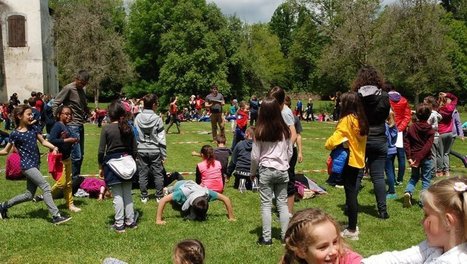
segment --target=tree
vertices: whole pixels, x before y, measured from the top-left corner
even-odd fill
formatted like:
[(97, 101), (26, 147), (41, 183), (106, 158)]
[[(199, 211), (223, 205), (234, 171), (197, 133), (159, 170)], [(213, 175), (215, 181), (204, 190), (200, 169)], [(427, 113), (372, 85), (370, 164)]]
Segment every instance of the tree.
[(452, 68), (454, 72), (455, 80), (455, 84), (454, 89), (458, 93), (458, 97), (463, 98), (467, 98), (467, 25), (463, 21), (457, 20), (452, 18), (452, 15), (448, 14), (444, 20), (443, 18), (443, 24), (447, 25), (448, 29), (447, 40), (449, 44), (448, 55), (451, 62)]
[(54, 16), (55, 21), (54, 30), (55, 43), (57, 51), (57, 62), (59, 70), (59, 80), (62, 85), (68, 83), (79, 69), (86, 69), (90, 72), (92, 77), (87, 90), (88, 94), (94, 95), (94, 99), (97, 105), (101, 91), (108, 98), (120, 93), (122, 86), (134, 76), (133, 71), (128, 57), (124, 51), (124, 40), (122, 32), (124, 12), (121, 1), (107, 0), (55, 0), (50, 3), (54, 10)]
[(452, 68), (448, 56), (448, 43), (446, 39), (447, 28), (440, 22), (445, 11), (433, 0), (401, 0), (399, 4), (394, 4), (386, 8), (381, 17), (379, 30), (376, 39), (377, 44), (372, 55), (374, 64), (378, 65), (390, 80), (402, 87), (406, 87), (415, 98), (417, 104), (422, 93), (431, 93), (439, 87), (445, 87), (454, 83)]
[(441, 4), (445, 9), (447, 11), (452, 13), (455, 19), (464, 20), (462, 21), (467, 22), (467, 0), (441, 0)]

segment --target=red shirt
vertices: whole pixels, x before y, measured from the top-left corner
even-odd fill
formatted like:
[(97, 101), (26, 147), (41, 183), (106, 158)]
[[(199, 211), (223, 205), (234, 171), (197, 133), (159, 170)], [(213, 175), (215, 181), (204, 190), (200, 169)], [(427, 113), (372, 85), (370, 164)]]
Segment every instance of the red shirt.
[(42, 99), (37, 99), (35, 104), (35, 108), (40, 112), (44, 111), (43, 110), (44, 102), (43, 103)]
[(202, 99), (197, 99), (195, 101), (196, 103), (195, 107), (197, 110), (201, 110), (203, 106), (204, 102), (204, 100)]
[(237, 126), (242, 129), (246, 127), (248, 122), (248, 112), (241, 109), (237, 111)]

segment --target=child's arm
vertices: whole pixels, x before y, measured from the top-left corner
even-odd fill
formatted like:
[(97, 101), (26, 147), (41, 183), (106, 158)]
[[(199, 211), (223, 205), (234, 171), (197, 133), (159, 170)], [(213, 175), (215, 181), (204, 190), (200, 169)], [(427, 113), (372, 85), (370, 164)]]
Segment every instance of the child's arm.
[(345, 138), (348, 138), (347, 135), (352, 130), (349, 124), (349, 115), (339, 120), (339, 121), (333, 134), (329, 137), (325, 143), (325, 148), (329, 150), (332, 150), (345, 141)]
[(161, 225), (166, 223), (166, 222), (162, 220), (163, 213), (165, 206), (166, 203), (172, 201), (173, 199), (173, 194), (169, 194), (161, 199), (159, 202), (156, 215), (156, 224)]
[(43, 138), (42, 134), (38, 133), (37, 136), (37, 138), (41, 144), (45, 147), (49, 148), (51, 150), (56, 153), (58, 152), (58, 147), (54, 146), (54, 145), (47, 141)]
[(196, 168), (196, 172), (195, 181), (197, 184), (201, 184), (202, 178), (202, 176), (198, 166)]
[(297, 145), (297, 149), (298, 155), (297, 160), (300, 164), (303, 160), (302, 147), (302, 138), (301, 134), (297, 134), (297, 139), (296, 141)]
[(218, 194), (217, 199), (223, 202), (225, 206), (228, 215), (228, 219), (231, 221), (235, 221), (236, 220), (234, 216), (233, 211), (232, 205), (230, 199), (226, 196), (219, 193)]
[(9, 155), (8, 154), (11, 150), (13, 146), (13, 144), (11, 143), (7, 143), (7, 144), (1, 151), (0, 149), (0, 154), (1, 156), (5, 155)]

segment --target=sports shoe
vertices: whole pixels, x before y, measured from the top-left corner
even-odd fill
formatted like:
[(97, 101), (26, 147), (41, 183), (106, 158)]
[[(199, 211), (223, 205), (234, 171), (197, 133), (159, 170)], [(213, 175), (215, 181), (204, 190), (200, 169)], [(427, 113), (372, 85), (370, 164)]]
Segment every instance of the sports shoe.
[(76, 213), (81, 211), (81, 208), (74, 206), (76, 205), (71, 205), (71, 207), (70, 205), (68, 209), (72, 212), (75, 212)]
[(257, 243), (258, 245), (265, 246), (271, 246), (272, 244), (272, 240), (265, 240), (262, 236), (258, 239)]
[(140, 212), (136, 211), (134, 213), (134, 219), (132, 223), (130, 224), (126, 224), (125, 222), (125, 226), (126, 228), (135, 229), (137, 228), (137, 221), (139, 217), (139, 213)]
[(404, 195), (403, 207), (406, 208), (410, 208), (412, 205), (412, 195), (410, 193), (406, 192)]
[(389, 193), (386, 195), (386, 199), (390, 200), (397, 199), (397, 194), (395, 193)]
[(115, 232), (120, 233), (124, 233), (125, 231), (125, 225), (118, 226), (115, 224), (114, 223), (111, 227)]
[(350, 240), (359, 240), (359, 231), (357, 226), (357, 229), (353, 232), (349, 231), (347, 228), (345, 229), (341, 232), (341, 236), (344, 238), (346, 238)]
[(8, 218), (7, 213), (8, 209), (6, 205), (6, 202), (2, 203), (0, 205), (0, 219), (6, 219)]
[(164, 187), (163, 190), (163, 196), (165, 196), (169, 195), (169, 191), (167, 187)]
[(33, 202), (39, 202), (43, 200), (43, 195), (37, 195), (33, 198)]
[(141, 201), (144, 205), (145, 204), (148, 202), (148, 197), (141, 197)]
[(58, 225), (66, 222), (72, 219), (70, 218), (72, 217), (66, 216), (56, 215), (58, 216), (53, 216), (52, 219), (53, 224)]

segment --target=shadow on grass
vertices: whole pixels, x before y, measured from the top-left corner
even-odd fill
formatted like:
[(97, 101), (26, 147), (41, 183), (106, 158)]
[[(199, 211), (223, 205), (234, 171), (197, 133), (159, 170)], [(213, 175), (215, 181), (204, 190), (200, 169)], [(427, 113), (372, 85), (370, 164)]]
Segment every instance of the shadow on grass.
[[(281, 232), (280, 228), (276, 227), (272, 227), (271, 232), (271, 238), (279, 240), (281, 240)], [(256, 235), (259, 239), (262, 235), (262, 226), (259, 226), (249, 231), (250, 234), (256, 234)]]
[[(108, 215), (107, 219), (108, 219), (107, 223), (110, 227), (111, 226), (114, 224), (115, 220), (115, 214), (110, 214), (112, 215)], [(137, 214), (138, 215), (137, 222), (143, 217), (144, 213), (139, 209), (134, 209), (135, 215)]]

